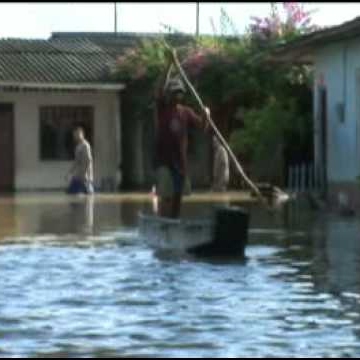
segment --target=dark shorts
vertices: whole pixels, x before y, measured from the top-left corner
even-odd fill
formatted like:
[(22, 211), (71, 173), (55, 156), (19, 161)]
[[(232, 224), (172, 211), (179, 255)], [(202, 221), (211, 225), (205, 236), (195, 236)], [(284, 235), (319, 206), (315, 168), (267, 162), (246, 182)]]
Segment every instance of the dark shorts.
[(177, 194), (182, 194), (185, 178), (178, 170), (174, 168), (170, 168), (170, 171), (172, 175), (174, 189), (174, 193)]
[(191, 186), (190, 181), (188, 176), (183, 176), (180, 172), (175, 169), (166, 166), (162, 166), (157, 169), (157, 176), (156, 187), (157, 195), (163, 197), (170, 197), (176, 194), (189, 195), (191, 191)]
[(81, 193), (86, 194), (91, 194), (94, 192), (92, 183), (88, 184), (87, 184), (83, 181), (77, 178), (72, 178), (72, 179), (67, 190), (67, 193), (70, 194), (77, 194)]

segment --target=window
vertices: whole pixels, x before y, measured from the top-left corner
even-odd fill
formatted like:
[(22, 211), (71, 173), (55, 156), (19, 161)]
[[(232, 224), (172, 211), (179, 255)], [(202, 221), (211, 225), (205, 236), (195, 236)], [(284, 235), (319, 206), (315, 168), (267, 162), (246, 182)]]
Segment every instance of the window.
[(93, 149), (93, 122), (94, 114), (93, 107), (89, 106), (42, 106), (40, 109), (40, 156), (41, 160), (49, 160), (68, 161), (74, 159), (75, 144), (73, 138), (73, 129), (78, 126), (80, 126), (84, 129), (86, 140), (87, 138)]

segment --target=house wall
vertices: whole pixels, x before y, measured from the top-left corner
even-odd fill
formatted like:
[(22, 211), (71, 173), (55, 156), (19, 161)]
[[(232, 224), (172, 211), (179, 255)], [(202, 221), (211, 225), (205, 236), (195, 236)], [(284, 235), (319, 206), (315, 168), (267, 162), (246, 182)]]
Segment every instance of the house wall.
[[(319, 79), (323, 76), (325, 86), (327, 90), (327, 105), (328, 123), (327, 150), (328, 164), (327, 173), (329, 183), (349, 182), (353, 182), (360, 173), (359, 114), (359, 98), (360, 100), (358, 71), (360, 68), (360, 37), (350, 41), (343, 41), (336, 44), (330, 45), (318, 50), (316, 54), (315, 71), (314, 95), (315, 133), (315, 161), (319, 162), (319, 131), (320, 131), (317, 87), (319, 83)], [(339, 117), (336, 108), (338, 103), (344, 103), (344, 122), (339, 121)]]
[(39, 92), (0, 92), (0, 102), (9, 102), (14, 105), (15, 137), (15, 190), (63, 189), (66, 184), (64, 177), (72, 163), (65, 161), (40, 161), (40, 145), (39, 136), (40, 130), (39, 107), (45, 105), (85, 105), (94, 107), (94, 180), (96, 188), (100, 186), (104, 178), (109, 177), (115, 180), (116, 171), (121, 157), (120, 142), (120, 110), (120, 98), (116, 92)]
[[(318, 166), (320, 161), (320, 123), (318, 97), (318, 90), (319, 81), (323, 76), (323, 82), (327, 90), (327, 113), (328, 117), (327, 140), (327, 155), (328, 199), (330, 204), (336, 208), (339, 204), (340, 194), (344, 195), (348, 206), (360, 210), (360, 188), (357, 178), (360, 174), (360, 53), (360, 37), (344, 41), (318, 49), (316, 53), (314, 93), (315, 139), (315, 161)], [(339, 103), (344, 103), (344, 116), (342, 123), (336, 108)]]

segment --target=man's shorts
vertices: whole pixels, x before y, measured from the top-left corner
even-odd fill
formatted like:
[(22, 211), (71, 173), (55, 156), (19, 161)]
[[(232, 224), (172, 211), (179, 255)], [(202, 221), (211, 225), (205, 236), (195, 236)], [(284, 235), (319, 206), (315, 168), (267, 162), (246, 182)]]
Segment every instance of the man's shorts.
[(156, 174), (156, 192), (158, 196), (163, 197), (171, 197), (176, 194), (189, 195), (191, 192), (191, 185), (189, 177), (181, 175), (177, 170), (162, 166), (157, 169)]
[(68, 194), (80, 194), (78, 193), (90, 194), (94, 193), (94, 191), (92, 183), (86, 183), (83, 181), (79, 179), (74, 177), (75, 178), (72, 178), (68, 188), (67, 191)]

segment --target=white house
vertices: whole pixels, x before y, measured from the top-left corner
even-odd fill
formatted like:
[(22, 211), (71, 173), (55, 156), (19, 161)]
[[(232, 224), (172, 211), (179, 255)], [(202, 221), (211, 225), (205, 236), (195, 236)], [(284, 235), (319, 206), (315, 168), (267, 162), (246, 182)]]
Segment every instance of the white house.
[(0, 39), (0, 190), (43, 190), (64, 189), (66, 184), (64, 177), (72, 162), (74, 146), (71, 135), (72, 128), (77, 125), (83, 126), (93, 148), (95, 187), (100, 188), (103, 184), (114, 184), (118, 165), (121, 161), (121, 143), (120, 94), (124, 86), (109, 79), (109, 67), (115, 59), (100, 47), (86, 40), (60, 40), (56, 39), (42, 40)]
[(281, 47), (274, 52), (273, 58), (277, 61), (287, 61), (295, 63), (304, 63), (313, 64), (315, 73), (313, 93), (314, 97), (314, 149), (316, 173), (317, 180), (325, 185), (326, 193), (331, 203), (338, 203), (339, 193), (345, 194), (353, 206), (360, 208), (360, 182), (356, 179), (360, 174), (360, 17), (341, 25), (317, 31), (299, 38)]

